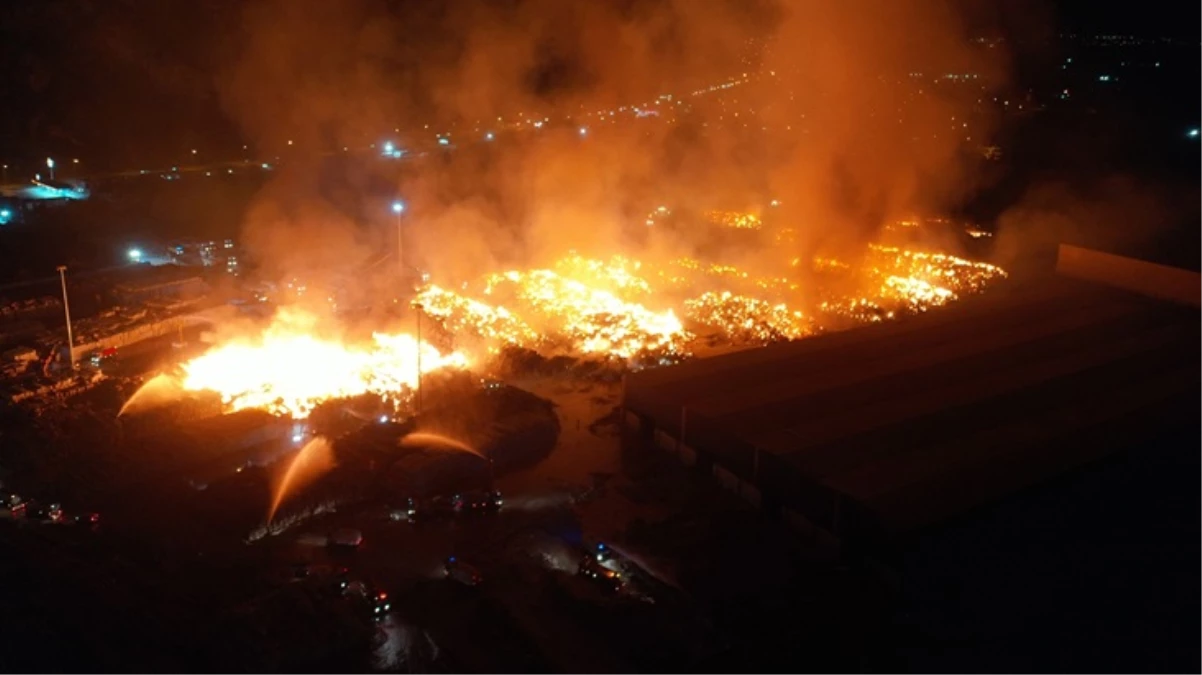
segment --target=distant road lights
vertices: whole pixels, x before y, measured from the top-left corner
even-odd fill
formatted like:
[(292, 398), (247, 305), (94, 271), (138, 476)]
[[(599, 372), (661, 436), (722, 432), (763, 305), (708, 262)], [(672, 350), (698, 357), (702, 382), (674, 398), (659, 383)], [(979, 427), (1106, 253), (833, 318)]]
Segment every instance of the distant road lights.
[(190, 151), (193, 156), (197, 155), (198, 152), (197, 149), (193, 149)]
[(132, 248), (126, 253), (130, 261), (136, 263), (141, 262), (143, 258), (143, 253), (141, 249), (137, 248)]
[(486, 141), (490, 141), (494, 140), (495, 136), (493, 132), (490, 131), (485, 134), (485, 139)]
[(439, 145), (446, 146), (450, 144), (450, 142), (448, 138), (444, 137), (439, 137), (438, 139), (438, 143)]
[(580, 136), (582, 136), (582, 137), (587, 135), (587, 128), (582, 126), (583, 127), (580, 127), (578, 131)]
[(54, 181), (55, 173), (55, 161), (51, 158), (47, 156), (46, 163), (48, 168), (50, 172), (50, 180)]

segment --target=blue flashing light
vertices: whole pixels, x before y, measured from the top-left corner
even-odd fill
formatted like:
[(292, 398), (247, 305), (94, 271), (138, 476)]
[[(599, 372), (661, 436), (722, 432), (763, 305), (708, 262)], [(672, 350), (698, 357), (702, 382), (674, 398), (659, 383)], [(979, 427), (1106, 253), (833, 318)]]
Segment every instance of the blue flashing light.
[(0, 208), (0, 224), (6, 224), (12, 221), (13, 215), (13, 211), (9, 208)]

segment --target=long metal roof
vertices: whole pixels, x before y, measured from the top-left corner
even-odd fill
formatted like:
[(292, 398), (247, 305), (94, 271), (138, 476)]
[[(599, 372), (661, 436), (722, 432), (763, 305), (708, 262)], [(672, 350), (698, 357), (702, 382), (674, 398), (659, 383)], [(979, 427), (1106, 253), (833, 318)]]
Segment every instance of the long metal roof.
[(697, 448), (780, 503), (830, 521), (854, 511), (873, 529), (896, 533), (927, 525), (1112, 451), (1154, 423), (1199, 419), (1199, 320), (1198, 311), (1079, 281), (1055, 277), (904, 321), (722, 356), (628, 376), (625, 393), (625, 407), (653, 419), (657, 427)]

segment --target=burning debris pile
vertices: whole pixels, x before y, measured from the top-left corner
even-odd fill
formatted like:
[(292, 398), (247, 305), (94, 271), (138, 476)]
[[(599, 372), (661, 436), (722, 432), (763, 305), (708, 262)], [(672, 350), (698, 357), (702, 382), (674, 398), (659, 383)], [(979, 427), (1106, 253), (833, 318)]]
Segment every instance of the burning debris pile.
[[(292, 309), (281, 310), (266, 329), (253, 336), (229, 339), (203, 355), (183, 364), (172, 385), (181, 392), (216, 391), (227, 411), (258, 409), (298, 419), (306, 418), (321, 402), (373, 394), (390, 410), (406, 410), (415, 392), (420, 374), (467, 367), (469, 353), (487, 369), (513, 370), (518, 363), (546, 363), (540, 370), (577, 372), (580, 363), (594, 371), (666, 365), (690, 356), (697, 345), (753, 345), (800, 339), (827, 331), (924, 312), (983, 291), (1007, 274), (996, 266), (950, 255), (872, 243), (856, 259), (819, 258), (765, 261), (765, 271), (686, 256), (657, 263), (621, 255), (597, 260), (572, 253), (543, 268), (494, 272), (454, 289), (430, 283), (418, 292), (411, 305), (439, 325), (433, 333), (448, 337), (459, 351), (441, 350), (408, 334), (377, 333), (354, 342), (323, 329), (314, 316)], [(715, 224), (729, 230), (749, 230), (752, 219), (725, 213)], [(774, 237), (788, 230), (769, 230)]]
[[(727, 343), (756, 344), (799, 339), (852, 323), (871, 323), (926, 311), (982, 291), (1007, 274), (998, 267), (949, 255), (871, 244), (860, 260), (853, 262), (821, 257), (812, 259), (805, 278), (819, 282), (814, 288), (803, 287), (799, 276), (763, 274), (726, 264), (681, 258), (659, 266), (619, 255), (602, 261), (571, 254), (546, 269), (493, 273), (458, 293), (432, 284), (421, 291), (415, 303), (460, 341), (481, 340), (492, 355), (509, 346), (544, 352), (611, 358), (630, 364), (652, 363), (686, 356), (697, 335), (712, 335)], [(751, 219), (725, 213), (720, 222), (728, 228), (747, 229)], [(790, 266), (798, 273), (804, 261), (794, 258)], [(854, 294), (833, 290), (855, 288)]]
[[(555, 269), (538, 269), (525, 272), (513, 271), (488, 275), (479, 287), (479, 294), (495, 304), (433, 286), (423, 289), (415, 303), (453, 335), (486, 339), (493, 354), (506, 345), (554, 352), (558, 346), (569, 353), (629, 360), (646, 355), (682, 353), (691, 337), (671, 310), (654, 311), (641, 304), (624, 300), (621, 295), (650, 293), (647, 282), (626, 271), (626, 259), (616, 258), (608, 264), (575, 256), (560, 260)], [(532, 324), (543, 326), (543, 331), (534, 330)]]
[(687, 318), (701, 324), (721, 327), (731, 341), (747, 343), (763, 343), (804, 338), (814, 334), (818, 328), (812, 319), (782, 303), (774, 304), (766, 300), (734, 294), (729, 291), (707, 291), (696, 297), (685, 301)]
[(258, 336), (232, 340), (182, 365), (181, 388), (186, 391), (213, 391), (219, 393), (227, 409), (234, 411), (254, 408), (303, 419), (322, 401), (371, 393), (397, 407), (408, 401), (417, 383), (419, 371), (428, 372), (450, 367), (463, 368), (468, 363), (461, 353), (443, 354), (426, 342), (419, 344), (411, 335), (374, 333), (370, 342), (359, 344), (347, 343), (333, 336), (321, 337), (314, 317), (293, 311), (281, 311), (270, 326)]

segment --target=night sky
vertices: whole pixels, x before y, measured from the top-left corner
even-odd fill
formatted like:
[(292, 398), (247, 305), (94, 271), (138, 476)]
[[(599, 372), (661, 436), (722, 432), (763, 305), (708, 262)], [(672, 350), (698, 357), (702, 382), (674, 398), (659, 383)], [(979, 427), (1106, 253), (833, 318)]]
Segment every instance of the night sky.
[[(127, 168), (129, 164), (174, 157), (199, 144), (220, 154), (242, 144), (245, 134), (232, 121), (219, 96), (220, 81), (251, 38), (244, 24), (259, 3), (240, 0), (196, 0), (182, 4), (151, 0), (15, 0), (0, 4), (0, 97), (5, 101), (0, 117), (0, 155), (13, 166), (36, 161), (48, 154), (83, 157), (93, 167)], [(1114, 32), (1196, 37), (1197, 13), (1172, 2), (1023, 1), (999, 7), (976, 0), (960, 2), (972, 29), (1019, 38), (1050, 39), (1058, 32)], [(391, 26), (415, 26), (404, 33), (406, 48), (390, 52), (393, 84), (413, 101), (421, 102), (431, 86), (413, 73), (456, 57), (462, 47), (462, 24), (476, 20), (455, 0), (369, 0), (338, 4), (338, 11), (395, 19)], [(588, 87), (590, 73), (574, 71), (571, 56), (555, 45), (541, 45), (544, 63), (524, 80), (536, 94), (574, 87)], [(614, 0), (609, 3), (622, 16), (634, 16), (668, 0)], [(765, 32), (770, 31), (775, 10), (771, 0), (743, 4)], [(312, 46), (315, 63), (336, 59), (318, 39)], [(488, 4), (510, 9), (521, 5), (524, 0), (494, 0)], [(336, 66), (352, 71), (355, 64), (343, 61)], [(297, 2), (297, 11), (305, 11), (306, 2)]]

